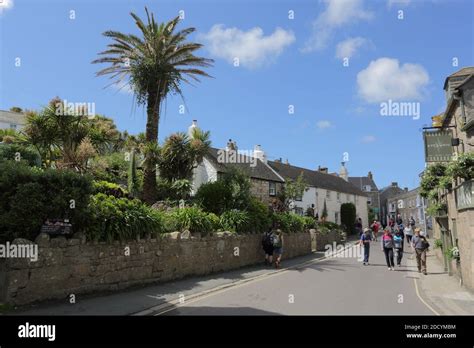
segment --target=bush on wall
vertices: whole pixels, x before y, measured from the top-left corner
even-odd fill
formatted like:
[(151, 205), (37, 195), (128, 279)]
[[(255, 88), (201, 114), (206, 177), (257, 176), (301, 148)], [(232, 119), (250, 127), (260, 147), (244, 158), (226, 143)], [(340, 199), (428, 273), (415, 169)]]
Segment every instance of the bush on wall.
[(13, 161), (5, 161), (0, 163), (0, 239), (4, 241), (20, 237), (34, 240), (39, 233), (42, 225), (46, 219), (63, 219), (68, 218), (73, 225), (73, 231), (81, 231), (88, 225), (88, 210), (89, 196), (92, 191), (92, 182), (90, 178), (68, 170), (54, 170), (50, 169), (44, 170)]

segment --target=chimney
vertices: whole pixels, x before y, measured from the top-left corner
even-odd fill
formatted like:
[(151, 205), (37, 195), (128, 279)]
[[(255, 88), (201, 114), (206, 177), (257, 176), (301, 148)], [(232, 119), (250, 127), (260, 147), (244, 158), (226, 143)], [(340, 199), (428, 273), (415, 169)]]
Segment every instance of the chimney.
[(318, 166), (318, 171), (323, 173), (328, 174), (328, 169), (329, 168), (325, 167)]
[(261, 147), (261, 145), (255, 145), (254, 148), (253, 156), (254, 158), (258, 158), (261, 161), (265, 163), (267, 163), (267, 158), (265, 153)]
[(396, 182), (392, 182), (391, 185), (393, 187), (398, 187), (398, 183)]
[(232, 141), (232, 139), (228, 139), (230, 140), (228, 141), (226, 147), (226, 151), (237, 151), (237, 145), (235, 141)]
[(191, 125), (188, 128), (188, 136), (191, 138), (193, 134), (194, 129), (199, 127), (197, 125), (197, 120), (193, 120)]
[(371, 171), (369, 171), (368, 174), (368, 178), (371, 180), (373, 180), (373, 175)]
[(285, 164), (289, 165), (289, 162), (287, 158), (285, 161)]
[(341, 167), (339, 172), (339, 176), (346, 181), (348, 181), (348, 172), (344, 162), (341, 162)]
[(407, 192), (408, 192), (408, 187), (404, 187), (404, 191)]

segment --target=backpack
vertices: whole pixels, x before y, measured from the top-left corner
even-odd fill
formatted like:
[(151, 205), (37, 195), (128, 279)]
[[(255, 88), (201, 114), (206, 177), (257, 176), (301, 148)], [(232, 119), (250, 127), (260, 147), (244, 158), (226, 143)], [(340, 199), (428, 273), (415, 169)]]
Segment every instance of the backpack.
[(430, 247), (430, 243), (427, 241), (425, 237), (421, 237), (422, 241), (422, 246), (423, 250), (428, 249)]
[(266, 232), (262, 242), (262, 244), (264, 248), (268, 248), (273, 246), (274, 238), (274, 236), (272, 232)]

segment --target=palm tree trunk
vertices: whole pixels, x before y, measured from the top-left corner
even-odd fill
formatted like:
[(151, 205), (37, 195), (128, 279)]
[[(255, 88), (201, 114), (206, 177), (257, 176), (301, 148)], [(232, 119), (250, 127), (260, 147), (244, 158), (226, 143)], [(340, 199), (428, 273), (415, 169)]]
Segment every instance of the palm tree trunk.
[[(160, 104), (161, 100), (159, 91), (153, 91), (148, 94), (147, 107), (146, 141), (156, 143), (158, 142), (158, 134), (159, 120)], [(157, 194), (156, 165), (156, 164), (151, 161), (145, 161), (143, 188), (143, 200), (150, 205), (156, 202)], [(146, 156), (150, 156), (152, 154), (146, 154)]]

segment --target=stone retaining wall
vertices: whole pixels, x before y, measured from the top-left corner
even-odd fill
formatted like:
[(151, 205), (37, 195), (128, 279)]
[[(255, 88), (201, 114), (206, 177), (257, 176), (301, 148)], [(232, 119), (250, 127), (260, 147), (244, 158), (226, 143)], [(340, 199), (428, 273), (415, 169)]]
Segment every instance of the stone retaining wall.
[[(16, 305), (23, 305), (39, 301), (54, 299), (68, 299), (70, 294), (76, 295), (101, 291), (114, 291), (137, 285), (161, 282), (178, 279), (189, 276), (196, 276), (234, 269), (262, 262), (264, 257), (261, 245), (261, 234), (238, 235), (225, 232), (215, 233), (207, 237), (191, 236), (188, 232), (163, 234), (159, 239), (152, 239), (129, 242), (116, 242), (112, 244), (87, 242), (83, 239), (66, 239), (62, 237), (50, 239), (48, 235), (42, 234), (35, 241), (39, 247), (38, 261), (34, 262), (28, 259), (13, 258), (0, 260), (0, 301)], [(283, 259), (311, 253), (311, 238), (309, 233), (284, 234), (284, 250)], [(33, 243), (22, 239), (18, 239), (12, 242), (18, 244)]]

